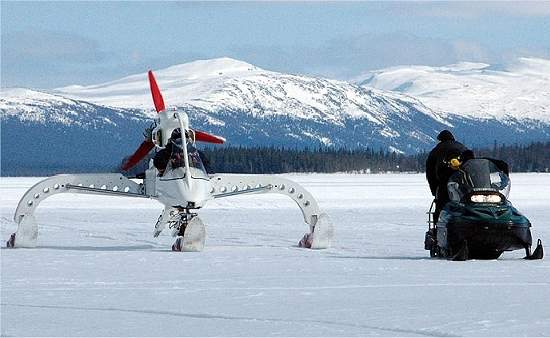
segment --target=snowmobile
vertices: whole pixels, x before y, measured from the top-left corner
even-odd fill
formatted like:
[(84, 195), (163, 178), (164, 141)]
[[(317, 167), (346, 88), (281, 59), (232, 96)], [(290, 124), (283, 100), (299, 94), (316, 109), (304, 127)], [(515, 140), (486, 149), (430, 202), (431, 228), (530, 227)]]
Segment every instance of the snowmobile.
[(531, 252), (532, 238), (530, 229), (531, 225), (530, 221), (516, 209), (512, 205), (508, 199), (511, 185), (508, 166), (504, 161), (486, 158), (470, 159), (459, 166), (457, 171), (450, 177), (447, 185), (450, 201), (443, 207), (438, 220), (433, 220), (433, 202), (428, 213), (428, 230), (425, 236), (425, 249), (430, 251), (430, 256), (455, 260), (480, 259), (497, 259), (505, 251), (524, 249), (526, 253), (525, 259), (543, 259), (543, 246), (539, 238), (535, 251)]
[[(148, 75), (153, 101), (158, 117), (151, 128), (146, 130), (145, 139), (134, 153), (122, 164), (122, 173), (84, 174), (67, 174), (54, 176), (37, 183), (26, 192), (21, 199), (15, 212), (14, 219), (18, 226), (17, 231), (11, 235), (6, 244), (9, 248), (24, 247), (33, 247), (37, 245), (38, 228), (34, 215), (35, 210), (43, 200), (59, 193), (95, 194), (112, 196), (155, 199), (164, 205), (164, 210), (158, 219), (152, 235), (156, 238), (168, 226), (173, 237), (177, 237), (172, 249), (174, 251), (203, 251), (207, 229), (196, 212), (212, 199), (225, 198), (238, 195), (272, 193), (282, 194), (292, 199), (301, 210), (305, 223), (309, 226), (309, 230), (298, 243), (298, 246), (313, 249), (322, 249), (330, 247), (333, 234), (333, 226), (327, 214), (321, 211), (314, 197), (298, 183), (278, 176), (254, 175), (208, 175), (194, 142), (224, 143), (225, 138), (190, 128), (188, 114), (179, 108), (167, 109), (153, 73), (149, 71)], [(159, 152), (170, 148), (170, 159), (166, 168), (156, 168), (153, 160), (149, 160), (149, 168), (142, 174), (130, 177), (127, 173), (145, 158), (155, 147)], [(180, 138), (173, 138), (176, 133)]]

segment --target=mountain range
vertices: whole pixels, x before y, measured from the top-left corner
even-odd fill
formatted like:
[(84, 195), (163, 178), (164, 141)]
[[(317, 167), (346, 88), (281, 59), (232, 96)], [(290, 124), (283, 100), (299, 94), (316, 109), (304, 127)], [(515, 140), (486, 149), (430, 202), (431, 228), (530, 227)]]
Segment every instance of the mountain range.
[(431, 108), (443, 114), (458, 114), (469, 117), (481, 119), (497, 119), (502, 120), (515, 119), (522, 120), (526, 119), (550, 122), (550, 60), (534, 58), (520, 58), (506, 66), (491, 65), (484, 63), (464, 62), (457, 64), (440, 67), (418, 66), (405, 66), (393, 67), (366, 73), (354, 78), (352, 82), (367, 88), (374, 88), (393, 91), (413, 96)]
[[(540, 63), (537, 67), (523, 67), (524, 79), (514, 83), (514, 74), (479, 64), (461, 64), (450, 67), (431, 68), (405, 67), (388, 69), (365, 74), (349, 82), (272, 72), (229, 57), (192, 62), (154, 71), (168, 108), (188, 111), (192, 127), (225, 136), (229, 144), (246, 146), (269, 145), (301, 148), (322, 146), (384, 149), (404, 153), (414, 153), (431, 147), (438, 132), (443, 129), (450, 129), (468, 145), (524, 142), (550, 139), (550, 114), (545, 103), (548, 98), (548, 74), (543, 66), (545, 60), (522, 59), (523, 64)], [(146, 72), (114, 81), (90, 86), (75, 85), (47, 91), (18, 88), (3, 88), (0, 104), (2, 151), (2, 174), (30, 174), (38, 172), (116, 170), (122, 158), (132, 152), (142, 139), (142, 133), (155, 117)], [(500, 89), (508, 99), (498, 109), (498, 99), (488, 107), (482, 92), (488, 93), (488, 87), (495, 98)], [(512, 99), (513, 88), (521, 83), (520, 98)], [(445, 106), (445, 92), (451, 101), (465, 103)], [(528, 114), (521, 114), (521, 107), (528, 109)], [(452, 81), (462, 84), (461, 92)]]

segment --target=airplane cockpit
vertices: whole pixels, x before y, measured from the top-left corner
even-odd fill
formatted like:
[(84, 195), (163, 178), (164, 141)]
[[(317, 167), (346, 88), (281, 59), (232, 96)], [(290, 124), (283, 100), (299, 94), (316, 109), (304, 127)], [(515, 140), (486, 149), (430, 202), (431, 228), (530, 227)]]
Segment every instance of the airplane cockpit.
[[(188, 160), (190, 172), (193, 179), (208, 179), (208, 175), (201, 158), (199, 153), (196, 147), (191, 143), (187, 143), (186, 146)], [(185, 168), (185, 153), (183, 147), (181, 137), (176, 139), (172, 139), (169, 141), (172, 145), (171, 147), (172, 151), (170, 156), (170, 160), (166, 169), (169, 170), (173, 170), (177, 168)]]

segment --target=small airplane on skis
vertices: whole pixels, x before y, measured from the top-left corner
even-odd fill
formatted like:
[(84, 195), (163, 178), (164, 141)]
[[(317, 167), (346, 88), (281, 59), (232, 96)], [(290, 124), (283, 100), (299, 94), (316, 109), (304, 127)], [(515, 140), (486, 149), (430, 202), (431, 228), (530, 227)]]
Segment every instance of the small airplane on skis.
[(166, 109), (163, 98), (152, 71), (148, 71), (148, 78), (155, 108), (158, 114), (155, 124), (137, 150), (124, 162), (122, 169), (126, 172), (143, 160), (155, 147), (158, 153), (163, 151), (169, 158), (165, 168), (156, 168), (154, 159), (149, 161), (149, 166), (144, 175), (131, 179), (121, 173), (83, 174), (61, 174), (42, 180), (29, 189), (21, 199), (15, 212), (14, 220), (18, 225), (17, 231), (10, 236), (7, 247), (37, 247), (38, 228), (34, 213), (39, 204), (45, 199), (58, 193), (95, 194), (139, 198), (147, 198), (157, 200), (165, 206), (155, 226), (153, 236), (156, 237), (168, 226), (176, 240), (172, 247), (172, 251), (203, 251), (206, 235), (206, 226), (198, 216), (197, 211), (206, 205), (209, 200), (245, 194), (279, 193), (287, 196), (296, 202), (301, 211), (309, 230), (299, 242), (299, 246), (314, 249), (321, 249), (330, 247), (333, 234), (333, 226), (327, 214), (321, 212), (315, 198), (305, 189), (295, 182), (278, 176), (227, 174), (208, 175), (195, 145), (196, 141), (220, 144), (225, 142), (224, 138), (191, 128), (186, 111)]

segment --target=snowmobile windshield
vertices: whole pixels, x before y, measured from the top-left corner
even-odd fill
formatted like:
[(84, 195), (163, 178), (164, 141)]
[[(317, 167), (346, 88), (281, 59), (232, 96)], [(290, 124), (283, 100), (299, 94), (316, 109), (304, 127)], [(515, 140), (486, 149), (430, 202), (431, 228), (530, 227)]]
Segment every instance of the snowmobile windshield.
[[(206, 171), (197, 149), (191, 143), (187, 143), (187, 149), (188, 159), (191, 175), (192, 178), (199, 179), (208, 179), (208, 175)], [(171, 140), (172, 144), (172, 151), (170, 163), (171, 168), (185, 167), (184, 154), (181, 137), (175, 140)]]
[(448, 188), (450, 200), (459, 201), (465, 196), (477, 192), (483, 192), (488, 193), (492, 192), (499, 193), (507, 198), (510, 190), (511, 184), (510, 180), (507, 174), (496, 166), (492, 160), (488, 159), (472, 159), (463, 164), (459, 170), (449, 178)]

